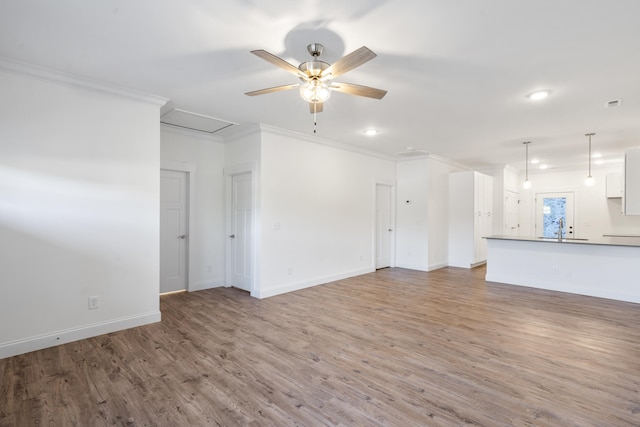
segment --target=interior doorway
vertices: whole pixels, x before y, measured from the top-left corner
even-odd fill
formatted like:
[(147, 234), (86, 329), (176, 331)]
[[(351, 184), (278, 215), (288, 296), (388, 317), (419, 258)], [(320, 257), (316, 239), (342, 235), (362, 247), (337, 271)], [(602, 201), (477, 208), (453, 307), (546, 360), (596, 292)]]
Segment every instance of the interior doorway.
[(253, 227), (252, 172), (233, 174), (230, 178), (230, 214), (228, 255), (228, 285), (250, 292), (252, 291), (252, 274), (253, 264), (252, 260), (253, 246)]
[(392, 199), (392, 185), (376, 184), (376, 211), (375, 218), (376, 222), (375, 241), (375, 268), (379, 269), (392, 266), (393, 244)]
[(536, 193), (535, 204), (536, 202), (536, 237), (557, 238), (560, 227), (560, 219), (562, 219), (562, 238), (575, 238), (574, 227), (574, 192), (555, 192), (553, 193)]
[(187, 261), (188, 253), (187, 249), (188, 231), (188, 173), (181, 171), (161, 170), (160, 189), (160, 293), (179, 291), (187, 289), (188, 277)]

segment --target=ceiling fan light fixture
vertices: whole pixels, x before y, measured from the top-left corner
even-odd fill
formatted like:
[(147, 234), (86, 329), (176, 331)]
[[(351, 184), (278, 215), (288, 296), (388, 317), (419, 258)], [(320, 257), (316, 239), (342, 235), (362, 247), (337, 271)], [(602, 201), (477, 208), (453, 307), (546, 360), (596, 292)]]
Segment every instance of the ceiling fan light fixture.
[(300, 94), (303, 99), (307, 102), (312, 103), (323, 103), (329, 99), (331, 91), (329, 85), (325, 83), (318, 80), (313, 79), (308, 81), (300, 86)]

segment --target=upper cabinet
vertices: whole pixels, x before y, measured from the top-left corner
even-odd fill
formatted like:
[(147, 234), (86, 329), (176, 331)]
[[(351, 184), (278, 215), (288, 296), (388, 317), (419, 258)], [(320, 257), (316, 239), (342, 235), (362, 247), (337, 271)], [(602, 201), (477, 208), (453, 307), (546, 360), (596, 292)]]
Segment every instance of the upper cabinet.
[(625, 154), (624, 191), (624, 197), (623, 202), (625, 215), (640, 215), (640, 148), (629, 150)]
[(623, 195), (623, 173), (612, 173), (606, 175), (606, 198), (621, 198)]

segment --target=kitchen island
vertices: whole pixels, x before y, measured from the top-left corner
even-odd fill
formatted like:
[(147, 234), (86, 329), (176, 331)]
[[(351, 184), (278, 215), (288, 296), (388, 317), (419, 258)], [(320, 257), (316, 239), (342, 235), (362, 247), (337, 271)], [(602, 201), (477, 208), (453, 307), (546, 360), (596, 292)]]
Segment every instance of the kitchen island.
[(588, 240), (547, 238), (500, 236), (491, 236), (487, 238), (487, 261), (486, 280), (496, 282), (599, 297), (636, 303), (640, 303), (640, 237), (606, 237)]

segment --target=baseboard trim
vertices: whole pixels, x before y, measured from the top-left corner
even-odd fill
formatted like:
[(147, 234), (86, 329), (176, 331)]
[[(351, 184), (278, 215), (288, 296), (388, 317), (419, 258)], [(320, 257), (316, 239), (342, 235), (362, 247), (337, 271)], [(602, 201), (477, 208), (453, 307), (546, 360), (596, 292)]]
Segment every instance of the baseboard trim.
[(6, 358), (38, 350), (109, 333), (153, 323), (161, 321), (161, 314), (159, 310), (153, 312), (122, 318), (107, 321), (59, 331), (52, 333), (4, 343), (0, 343), (0, 359)]
[(202, 290), (215, 288), (224, 286), (224, 281), (222, 280), (218, 280), (220, 281), (204, 281), (195, 283), (190, 285), (188, 290), (189, 292), (198, 291)]
[(278, 295), (299, 290), (336, 281), (373, 272), (376, 270), (373, 268), (362, 269), (314, 279), (308, 281), (290, 284), (261, 291), (256, 293), (252, 293), (253, 296), (261, 299)]
[(428, 272), (430, 267), (424, 264), (401, 263), (397, 263), (395, 267), (400, 268), (414, 270)]
[(446, 262), (442, 263), (434, 264), (429, 265), (427, 272), (428, 271), (433, 271), (439, 269), (444, 268), (448, 266), (448, 263)]

